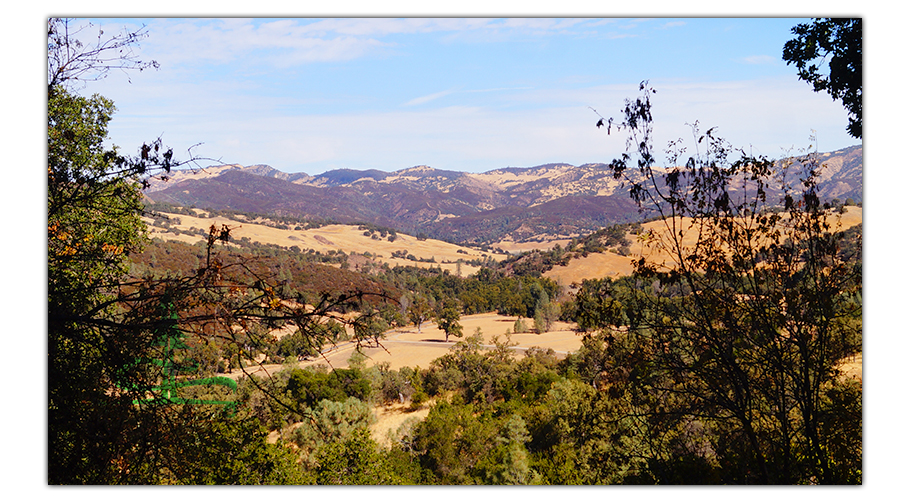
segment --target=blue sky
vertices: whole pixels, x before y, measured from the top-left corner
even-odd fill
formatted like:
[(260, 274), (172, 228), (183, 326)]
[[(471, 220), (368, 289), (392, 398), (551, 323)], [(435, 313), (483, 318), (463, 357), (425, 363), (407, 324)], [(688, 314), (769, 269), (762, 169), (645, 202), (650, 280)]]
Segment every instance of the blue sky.
[(118, 110), (110, 127), (111, 140), (127, 152), (159, 135), (183, 157), (191, 144), (204, 143), (194, 153), (228, 163), (267, 164), (283, 171), (314, 174), (337, 168), (396, 170), (422, 164), (443, 169), (477, 172), (510, 166), (531, 166), (552, 162), (572, 163), (607, 162), (622, 153), (623, 138), (604, 134), (593, 126), (598, 117), (592, 108), (606, 116), (618, 116), (624, 99), (636, 97), (639, 81), (648, 80), (655, 89), (655, 142), (660, 149), (670, 140), (691, 134), (685, 123), (699, 122), (704, 129), (715, 126), (735, 146), (776, 157), (808, 146), (811, 130), (815, 130), (821, 152), (860, 143), (846, 135), (846, 111), (826, 94), (815, 94), (780, 57), (793, 26), (809, 18), (441, 18), (240, 19), (236, 18), (91, 19), (108, 32), (145, 25), (149, 36), (140, 43), (140, 56), (158, 61), (160, 70), (125, 75), (115, 74), (86, 88), (115, 100)]

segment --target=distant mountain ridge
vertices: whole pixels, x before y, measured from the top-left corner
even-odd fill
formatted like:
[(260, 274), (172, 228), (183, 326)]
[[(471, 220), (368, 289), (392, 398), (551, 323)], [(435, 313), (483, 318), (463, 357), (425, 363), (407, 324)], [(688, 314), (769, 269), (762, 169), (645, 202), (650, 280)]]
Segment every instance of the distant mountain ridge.
[[(167, 183), (153, 182), (146, 195), (154, 201), (201, 208), (224, 209), (341, 222), (368, 222), (393, 228), (409, 234), (418, 234), (468, 244), (494, 243), (504, 238), (520, 241), (539, 238), (570, 237), (588, 233), (608, 224), (636, 221), (640, 216), (620, 181), (615, 180), (607, 165), (599, 163), (576, 166), (562, 163), (526, 167), (508, 167), (481, 173), (471, 173), (443, 170), (421, 165), (395, 171), (339, 169), (316, 175), (282, 172), (268, 165), (226, 165), (211, 167), (196, 172), (174, 171)], [(855, 146), (820, 155), (825, 163), (821, 179), (821, 197), (829, 201), (834, 198), (862, 200), (862, 146)]]

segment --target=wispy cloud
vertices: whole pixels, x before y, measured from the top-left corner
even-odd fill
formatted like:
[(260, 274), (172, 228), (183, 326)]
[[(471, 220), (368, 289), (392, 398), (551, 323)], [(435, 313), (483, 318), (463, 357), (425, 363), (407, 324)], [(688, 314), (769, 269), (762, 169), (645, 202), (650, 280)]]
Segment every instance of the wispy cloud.
[(144, 45), (158, 57), (171, 64), (188, 64), (209, 63), (223, 64), (239, 61), (260, 61), (281, 67), (311, 62), (351, 60), (392, 45), (367, 34), (378, 30), (354, 30), (351, 25), (342, 30), (331, 27), (323, 28), (305, 24), (300, 20), (271, 20), (259, 21), (239, 19), (207, 20), (189, 20), (167, 19), (153, 23), (153, 36)]
[(405, 106), (413, 106), (420, 105), (456, 92), (457, 91), (451, 89), (415, 98), (403, 104)]
[(526, 90), (531, 90), (533, 87), (502, 87), (498, 88), (472, 89), (462, 89), (460, 88), (450, 89), (434, 93), (412, 99), (403, 104), (403, 106), (414, 106), (422, 104), (453, 94), (464, 94), (498, 92), (502, 92)]
[[(573, 30), (598, 26), (597, 20), (577, 19), (516, 18), (510, 19), (458, 18), (412, 19), (352, 18), (306, 20), (302, 19), (232, 19), (211, 20), (195, 19), (169, 19), (153, 20), (154, 35), (147, 43), (147, 47), (170, 63), (228, 63), (253, 57), (271, 59), (267, 64), (288, 65), (327, 61), (345, 61), (366, 56), (397, 45), (390, 37), (397, 35), (444, 33), (447, 41), (473, 35), (482, 41), (499, 34), (514, 34), (518, 36), (556, 34), (571, 34)], [(276, 51), (276, 56), (260, 55), (271, 50)]]
[(742, 61), (748, 64), (755, 65), (774, 64), (780, 61), (774, 57), (767, 55), (755, 55), (743, 58)]

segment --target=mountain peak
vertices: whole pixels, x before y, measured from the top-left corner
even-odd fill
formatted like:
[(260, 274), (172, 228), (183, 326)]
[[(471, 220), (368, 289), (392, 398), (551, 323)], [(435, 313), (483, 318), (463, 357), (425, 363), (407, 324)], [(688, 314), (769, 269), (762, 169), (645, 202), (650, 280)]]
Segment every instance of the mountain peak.
[(397, 171), (396, 173), (399, 175), (421, 173), (433, 173), (437, 170), (427, 165), (419, 165), (417, 166), (411, 167)]

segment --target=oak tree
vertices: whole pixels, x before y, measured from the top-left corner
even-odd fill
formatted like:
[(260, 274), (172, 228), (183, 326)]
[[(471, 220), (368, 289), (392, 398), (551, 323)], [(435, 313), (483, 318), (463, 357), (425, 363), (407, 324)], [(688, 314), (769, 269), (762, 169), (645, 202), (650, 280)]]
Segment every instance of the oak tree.
[(785, 43), (783, 50), (783, 60), (797, 67), (799, 77), (813, 86), (815, 92), (826, 91), (836, 100), (840, 99), (849, 114), (848, 132), (853, 138), (862, 138), (862, 42), (862, 20), (858, 18), (818, 18), (809, 23), (801, 23), (791, 29), (796, 37)]

